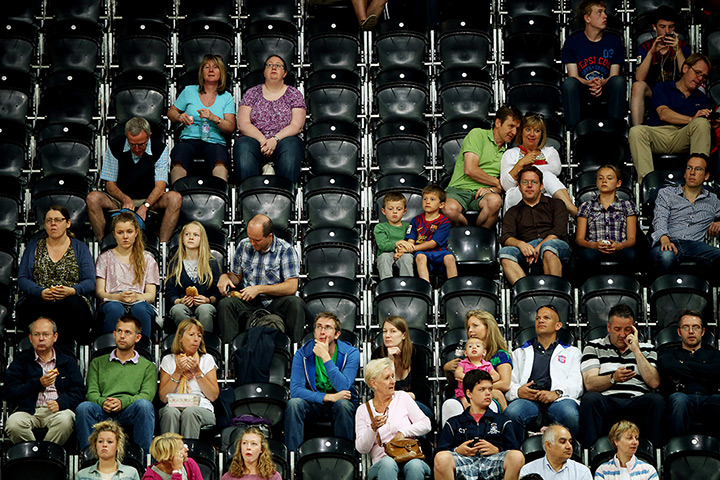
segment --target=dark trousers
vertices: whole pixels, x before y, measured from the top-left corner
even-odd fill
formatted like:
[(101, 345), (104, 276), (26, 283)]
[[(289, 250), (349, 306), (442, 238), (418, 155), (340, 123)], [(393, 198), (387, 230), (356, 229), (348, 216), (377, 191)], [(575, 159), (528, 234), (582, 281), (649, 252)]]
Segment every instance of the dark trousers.
[(677, 392), (670, 395), (667, 401), (667, 414), (669, 429), (668, 433), (670, 437), (685, 435), (691, 433), (692, 422), (701, 418), (704, 425), (712, 432), (717, 432), (717, 429), (720, 424), (720, 395), (710, 395), (688, 394)]
[(84, 343), (91, 340), (91, 330), (95, 327), (92, 312), (84, 298), (79, 295), (72, 295), (61, 300), (47, 301), (38, 296), (26, 296), (17, 306), (16, 313), (20, 327), (25, 329), (40, 316), (48, 317), (56, 323), (59, 335), (67, 339), (73, 339)]
[(217, 305), (218, 319), (221, 337), (225, 343), (231, 343), (236, 336), (247, 328), (247, 320), (256, 310), (263, 308), (282, 317), (285, 325), (285, 332), (293, 342), (301, 342), (305, 325), (307, 321), (306, 317), (307, 313), (305, 305), (302, 299), (296, 296), (284, 296), (274, 298), (268, 306), (264, 306), (257, 300), (249, 303), (234, 297), (227, 297), (220, 300)]
[(581, 426), (580, 435), (582, 444), (586, 448), (590, 448), (598, 438), (608, 433), (612, 425), (621, 420), (630, 420), (638, 425), (641, 436), (649, 439), (655, 447), (660, 446), (661, 421), (665, 405), (663, 397), (656, 393), (647, 393), (637, 397), (624, 399), (603, 395), (598, 392), (586, 392), (583, 396), (580, 403), (580, 416)]

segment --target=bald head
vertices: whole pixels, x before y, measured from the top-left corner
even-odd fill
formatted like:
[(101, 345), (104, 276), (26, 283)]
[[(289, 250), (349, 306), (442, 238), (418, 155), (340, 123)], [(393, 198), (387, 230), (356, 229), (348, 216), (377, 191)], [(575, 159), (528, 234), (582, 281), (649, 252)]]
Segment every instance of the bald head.
[(255, 216), (248, 222), (247, 233), (248, 238), (253, 248), (257, 251), (263, 252), (269, 248), (273, 239), (273, 224), (269, 217), (260, 214)]

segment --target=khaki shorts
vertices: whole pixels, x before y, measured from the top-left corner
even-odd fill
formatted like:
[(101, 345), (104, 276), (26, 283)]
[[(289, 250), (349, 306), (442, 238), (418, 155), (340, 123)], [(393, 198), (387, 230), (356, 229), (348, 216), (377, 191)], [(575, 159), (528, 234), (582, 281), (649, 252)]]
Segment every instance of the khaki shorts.
[[(122, 207), (122, 202), (111, 195), (105, 192), (103, 192), (107, 197), (112, 202), (115, 204), (117, 209), (121, 209)], [(136, 208), (145, 203), (145, 199), (133, 199), (133, 201), (135, 208)]]
[(459, 189), (452, 187), (447, 187), (446, 192), (447, 198), (451, 198), (455, 200), (460, 204), (464, 211), (469, 210), (480, 210), (479, 205), (480, 202), (484, 196), (481, 196), (475, 199), (476, 190), (469, 190)]

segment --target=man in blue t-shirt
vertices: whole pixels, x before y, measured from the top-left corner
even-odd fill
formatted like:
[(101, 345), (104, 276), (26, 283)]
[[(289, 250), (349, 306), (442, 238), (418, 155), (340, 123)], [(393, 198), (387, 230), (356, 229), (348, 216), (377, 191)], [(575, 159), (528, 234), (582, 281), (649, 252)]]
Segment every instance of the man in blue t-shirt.
[(613, 118), (623, 119), (625, 114), (625, 80), (620, 74), (620, 69), (624, 56), (624, 49), (622, 41), (618, 36), (604, 32), (607, 25), (606, 4), (601, 0), (584, 0), (578, 8), (578, 14), (585, 22), (585, 31), (575, 33), (568, 37), (563, 47), (561, 60), (566, 66), (568, 77), (562, 84), (562, 101), (567, 127), (572, 129), (580, 120), (582, 103), (587, 103), (601, 98), (608, 101), (608, 115)]
[(639, 181), (654, 169), (652, 154), (657, 153), (709, 153), (711, 142), (711, 127), (708, 119), (712, 106), (709, 98), (699, 89), (708, 78), (711, 66), (709, 58), (698, 52), (687, 57), (682, 67), (682, 75), (679, 80), (659, 83), (653, 89), (650, 117), (647, 125), (638, 125), (631, 128), (629, 134), (629, 144)]
[(682, 74), (682, 66), (686, 58), (690, 56), (689, 47), (685, 41), (679, 39), (675, 31), (677, 12), (672, 8), (663, 4), (654, 13), (655, 22), (651, 25), (656, 36), (639, 45), (637, 51), (637, 66), (631, 96), (631, 117), (633, 126), (642, 124), (645, 113), (646, 98), (651, 98), (654, 85), (661, 82), (678, 80)]

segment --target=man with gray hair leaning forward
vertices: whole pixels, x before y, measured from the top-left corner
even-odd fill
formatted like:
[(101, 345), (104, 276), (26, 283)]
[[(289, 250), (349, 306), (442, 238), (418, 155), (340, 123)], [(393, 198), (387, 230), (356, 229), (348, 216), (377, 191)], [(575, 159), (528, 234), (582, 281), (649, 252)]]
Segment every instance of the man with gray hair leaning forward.
[(544, 480), (591, 480), (592, 476), (588, 467), (571, 459), (573, 452), (573, 440), (569, 431), (563, 426), (559, 424), (551, 424), (542, 435), (543, 446), (545, 456), (528, 463), (521, 468), (520, 477), (534, 473), (541, 475)]
[(151, 209), (165, 210), (158, 237), (161, 242), (167, 242), (170, 238), (178, 220), (182, 200), (180, 194), (173, 191), (165, 192), (168, 182), (169, 160), (169, 151), (166, 145), (158, 140), (153, 143), (151, 139), (152, 132), (148, 121), (140, 117), (134, 117), (125, 124), (125, 135), (109, 139), (108, 146), (102, 164), (100, 180), (106, 182), (105, 192), (99, 190), (90, 192), (86, 200), (90, 222), (97, 240), (102, 240), (106, 224), (103, 210), (125, 208), (133, 211), (144, 220)]

